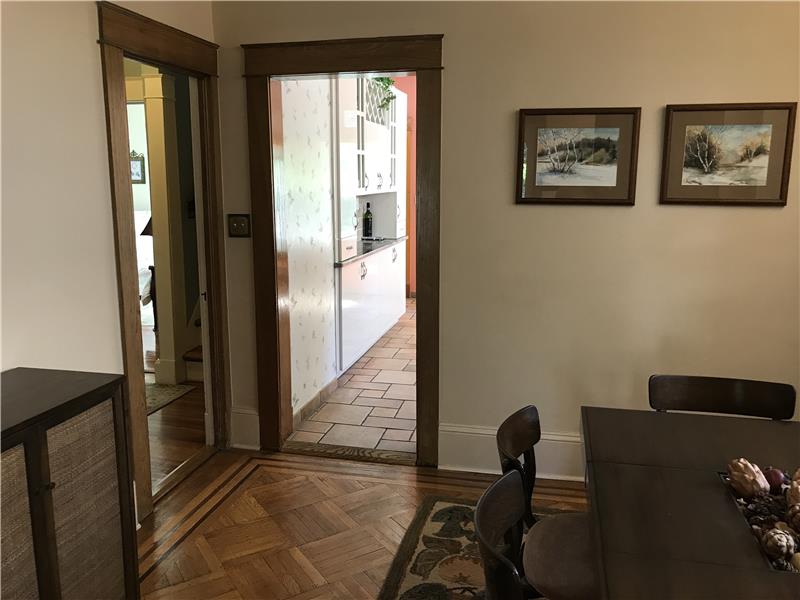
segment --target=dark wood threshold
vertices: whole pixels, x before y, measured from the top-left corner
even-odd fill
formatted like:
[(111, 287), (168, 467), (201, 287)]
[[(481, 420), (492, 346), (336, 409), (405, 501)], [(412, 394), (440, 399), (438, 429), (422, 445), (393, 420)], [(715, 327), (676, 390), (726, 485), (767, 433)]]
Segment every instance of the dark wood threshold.
[(366, 462), (401, 465), (414, 466), (416, 462), (416, 457), (415, 453), (377, 449), (362, 448), (305, 442), (285, 441), (280, 452), (292, 454), (297, 454)]
[(153, 495), (153, 503), (156, 503), (209, 459), (218, 451), (214, 446), (204, 446), (195, 454), (173, 470), (172, 472), (156, 484)]

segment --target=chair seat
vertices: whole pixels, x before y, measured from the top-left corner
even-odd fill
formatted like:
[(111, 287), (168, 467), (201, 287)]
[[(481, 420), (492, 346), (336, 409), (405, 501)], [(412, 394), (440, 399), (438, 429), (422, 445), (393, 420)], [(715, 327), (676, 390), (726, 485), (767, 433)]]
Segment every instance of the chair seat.
[(596, 587), (589, 527), (588, 516), (583, 514), (560, 514), (542, 518), (527, 532), (523, 552), (523, 564), (527, 581), (549, 600), (594, 600), (600, 596)]

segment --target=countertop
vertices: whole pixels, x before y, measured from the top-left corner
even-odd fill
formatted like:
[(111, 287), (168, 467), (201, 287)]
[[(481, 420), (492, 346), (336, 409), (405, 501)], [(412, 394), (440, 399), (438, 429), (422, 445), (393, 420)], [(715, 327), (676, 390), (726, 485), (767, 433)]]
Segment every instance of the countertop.
[(399, 238), (388, 238), (378, 241), (358, 241), (357, 251), (355, 255), (343, 260), (334, 262), (334, 267), (338, 268), (362, 259), (370, 255), (405, 241), (408, 236), (403, 236)]

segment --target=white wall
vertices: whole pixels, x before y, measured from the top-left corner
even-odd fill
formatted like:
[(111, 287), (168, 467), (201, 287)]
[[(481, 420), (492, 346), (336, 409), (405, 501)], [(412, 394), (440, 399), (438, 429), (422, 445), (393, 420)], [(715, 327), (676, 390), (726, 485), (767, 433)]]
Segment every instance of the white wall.
[[(2, 22), (2, 326), (2, 369), (26, 366), (121, 372), (122, 365), (107, 150), (96, 6), (93, 2), (1, 2)], [(135, 10), (207, 38), (213, 37), (209, 3), (160, 3), (124, 3)]]
[(292, 397), (293, 408), (296, 413), (336, 377), (335, 299), (333, 274), (334, 252), (333, 244), (331, 82), (327, 80), (306, 80), (281, 81), (281, 109), (283, 140), (281, 159), (276, 161), (275, 171), (278, 211), (276, 221), (286, 240), (289, 278)]
[[(144, 156), (145, 183), (132, 183), (134, 211), (151, 213), (150, 186), (150, 172), (148, 160), (147, 135), (145, 112), (145, 106), (143, 102), (128, 102), (127, 107), (128, 133), (130, 150)], [(137, 228), (138, 233), (142, 230)]]
[(2, 313), (2, 368), (33, 366), (119, 372), (122, 368), (108, 166), (99, 51), (97, 41), (97, 13), (95, 5), (66, 3), (3, 3), (0, 7), (2, 14)]
[[(252, 43), (444, 32), (441, 231), (441, 303), (440, 460), (443, 465), (496, 469), (493, 430), (511, 411), (531, 401), (539, 406), (546, 434), (539, 463), (544, 474), (581, 476), (579, 408), (582, 404), (647, 408), (646, 379), (653, 372), (704, 373), (800, 383), (800, 322), (797, 183), (799, 146), (796, 142), (791, 191), (786, 208), (725, 208), (658, 205), (664, 104), (670, 103), (790, 101), (798, 100), (798, 3), (725, 3), (228, 3), (214, 4), (215, 40), (221, 44), (221, 90), (225, 201), (232, 209), (246, 207), (248, 180), (246, 122), (240, 43)], [(522, 107), (642, 106), (642, 118), (636, 207), (517, 206), (513, 203), (516, 142), (516, 110)], [(228, 289), (240, 297), (231, 303), (231, 344), (246, 349), (254, 347), (250, 285)], [(255, 412), (254, 369), (251, 363), (240, 367), (232, 401)], [(240, 273), (251, 272), (250, 258), (243, 248), (229, 259)], [(696, 39), (712, 50), (698, 61)]]

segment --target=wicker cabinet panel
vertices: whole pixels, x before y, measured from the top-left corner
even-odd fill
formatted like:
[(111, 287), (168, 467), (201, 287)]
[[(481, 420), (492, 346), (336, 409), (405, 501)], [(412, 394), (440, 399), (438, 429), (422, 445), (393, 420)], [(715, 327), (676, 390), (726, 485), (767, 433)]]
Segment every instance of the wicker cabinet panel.
[(2, 546), (2, 586), (0, 596), (3, 600), (26, 600), (39, 598), (29, 506), (24, 446), (18, 445), (3, 452), (0, 467), (1, 471), (0, 482), (2, 502), (0, 520), (0, 546)]
[(52, 494), (58, 561), (63, 600), (86, 600), (89, 589), (93, 598), (122, 599), (125, 595), (119, 498), (112, 400), (107, 400), (47, 430), (47, 440), (51, 480), (55, 485)]

